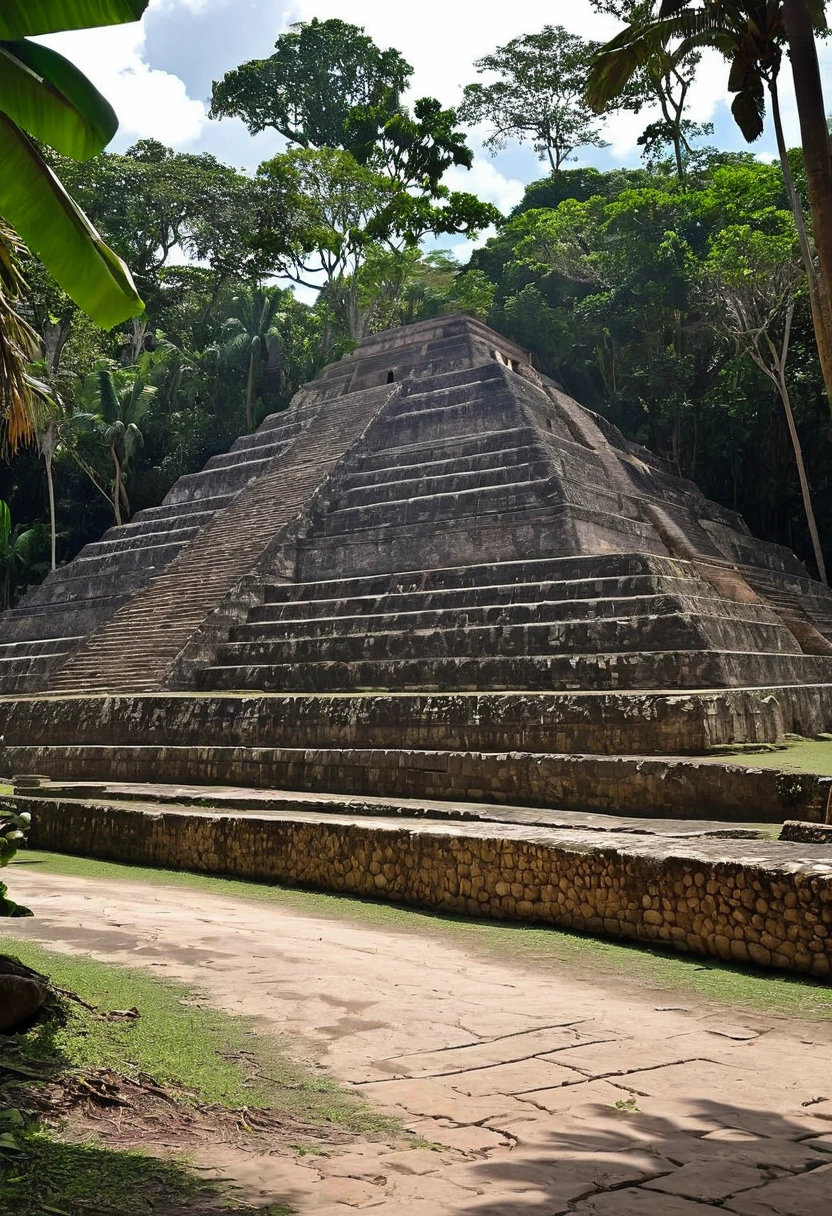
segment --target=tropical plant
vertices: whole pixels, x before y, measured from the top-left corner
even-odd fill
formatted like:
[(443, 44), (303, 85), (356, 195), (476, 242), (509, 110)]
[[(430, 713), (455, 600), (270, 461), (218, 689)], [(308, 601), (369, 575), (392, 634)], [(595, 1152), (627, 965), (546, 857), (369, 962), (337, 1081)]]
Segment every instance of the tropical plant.
[(246, 376), (245, 415), (247, 431), (251, 431), (254, 426), (253, 408), (256, 390), (264, 371), (269, 364), (278, 365), (281, 357), (281, 332), (277, 319), (285, 294), (280, 288), (254, 288), (237, 296), (234, 301), (234, 315), (226, 319), (222, 327), (222, 342), (220, 356), (224, 363), (244, 367)]
[[(87, 78), (64, 57), (29, 37), (64, 30), (139, 20), (149, 0), (1, 0), (0, 5), (0, 181), (0, 216), (40, 259), (71, 298), (102, 326), (111, 326), (139, 312), (143, 306), (126, 267), (106, 245), (58, 180), (39, 148), (42, 143), (75, 160), (85, 160), (101, 150), (116, 132), (117, 120), (111, 107)], [(0, 388), (7, 390), (2, 399), (7, 418), (5, 438), (12, 448), (33, 435), (34, 409), (40, 391), (27, 374), (26, 365), (34, 352), (31, 331), (12, 315), (8, 298), (20, 293), (14, 266), (15, 250), (4, 231), (0, 235), (0, 261), (3, 284), (0, 288)]]
[(17, 529), (12, 526), (11, 513), (7, 503), (0, 499), (0, 597), (3, 609), (8, 608), (11, 604), (16, 585), (22, 573), (33, 564), (37, 557), (38, 539), (36, 528)]
[[(683, 49), (666, 41), (655, 45), (641, 59), (637, 67), (616, 96), (615, 101), (626, 109), (638, 114), (645, 106), (658, 106), (660, 117), (647, 126), (638, 140), (649, 168), (655, 165), (668, 145), (672, 147), (676, 173), (680, 183), (685, 181), (688, 163), (693, 155), (692, 143), (694, 139), (712, 134), (713, 126), (709, 123), (696, 123), (685, 116), (691, 89), (701, 60), (701, 51), (688, 47)], [(596, 12), (614, 17), (629, 27), (639, 28), (651, 20), (655, 0), (589, 0)]]
[(2, 447), (7, 452), (14, 452), (20, 444), (31, 436), (37, 407), (49, 390), (31, 374), (30, 363), (39, 356), (39, 337), (16, 309), (16, 304), (25, 288), (18, 260), (22, 251), (21, 243), (12, 231), (0, 219), (0, 421), (2, 425)]
[[(87, 378), (80, 398), (90, 409), (75, 416), (75, 428), (91, 437), (105, 448), (113, 467), (113, 477), (109, 497), (117, 527), (122, 525), (125, 514), (128, 519), (131, 511), (125, 480), (131, 459), (144, 441), (140, 425), (158, 391), (155, 387), (127, 371), (101, 367)], [(82, 466), (97, 486), (102, 488), (86, 461)]]

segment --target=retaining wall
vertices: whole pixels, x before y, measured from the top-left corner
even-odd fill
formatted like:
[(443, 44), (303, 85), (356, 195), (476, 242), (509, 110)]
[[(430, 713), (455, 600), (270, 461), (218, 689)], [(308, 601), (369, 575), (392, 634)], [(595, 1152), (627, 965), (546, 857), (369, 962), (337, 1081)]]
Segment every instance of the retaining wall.
[(514, 827), (510, 825), (420, 823), (412, 826), (300, 813), (262, 815), (145, 809), (39, 798), (15, 800), (34, 814), (31, 843), (35, 847), (147, 865), (229, 875), (373, 897), (444, 912), (555, 925), (596, 934), (669, 946), (686, 952), (828, 977), (832, 968), (832, 847), (756, 841), (700, 841), (695, 845), (606, 833), (601, 843), (592, 833)]
[(826, 815), (832, 783), (829, 778), (720, 764), (590, 755), (552, 755), (518, 752), (502, 753), (283, 748), (125, 746), (98, 745), (0, 746), (0, 770), (8, 774), (39, 773), (57, 780), (212, 785), (483, 802), (651, 817), (781, 823), (787, 817), (819, 822)]

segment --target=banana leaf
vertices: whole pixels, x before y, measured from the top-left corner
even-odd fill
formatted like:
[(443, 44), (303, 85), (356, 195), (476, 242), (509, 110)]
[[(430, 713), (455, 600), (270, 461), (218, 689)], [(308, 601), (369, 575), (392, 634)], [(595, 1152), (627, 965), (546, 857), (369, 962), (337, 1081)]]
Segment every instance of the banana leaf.
[(101, 151), (115, 134), (119, 123), (114, 111), (102, 95), (70, 61), (49, 48), (27, 40), (0, 42), (0, 109), (29, 134), (63, 154), (82, 161)]
[(131, 22), (140, 20), (150, 0), (0, 0), (0, 40), (15, 39), (28, 36)]
[(0, 113), (0, 213), (44, 264), (67, 293), (97, 324), (108, 329), (141, 312), (144, 308), (127, 267), (106, 245), (88, 219), (67, 193), (35, 146), (7, 115)]

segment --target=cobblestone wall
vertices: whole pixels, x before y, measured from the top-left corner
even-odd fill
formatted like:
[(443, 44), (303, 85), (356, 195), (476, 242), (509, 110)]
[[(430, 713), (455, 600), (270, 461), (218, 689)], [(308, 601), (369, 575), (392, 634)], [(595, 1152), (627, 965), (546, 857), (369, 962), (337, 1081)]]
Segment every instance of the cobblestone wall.
[(282, 817), (153, 810), (37, 799), (19, 800), (35, 813), (31, 842), (35, 847), (163, 867), (224, 874), (380, 898), (445, 912), (556, 925), (597, 934), (665, 945), (683, 951), (828, 977), (832, 963), (832, 850), (757, 841), (706, 841), (695, 846), (605, 833), (603, 843), (589, 833), (478, 824), (449, 826), (422, 823), (405, 827), (297, 813)]

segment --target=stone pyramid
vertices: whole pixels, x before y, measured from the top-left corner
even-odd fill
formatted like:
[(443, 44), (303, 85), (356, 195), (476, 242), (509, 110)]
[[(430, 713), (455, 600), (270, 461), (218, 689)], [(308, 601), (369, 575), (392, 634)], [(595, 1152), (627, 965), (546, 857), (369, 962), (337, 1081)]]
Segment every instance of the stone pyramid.
[(272, 416), (197, 473), (180, 478), (163, 502), (90, 545), (0, 618), (0, 691), (8, 693), (185, 690), (301, 693), (639, 690), (804, 688), (832, 684), (832, 595), (783, 547), (753, 539), (740, 516), (709, 501), (663, 461), (625, 439), (609, 422), (583, 408), (534, 370), (526, 353), (475, 320), (460, 314), (376, 334), (301, 391), (287, 411)]

